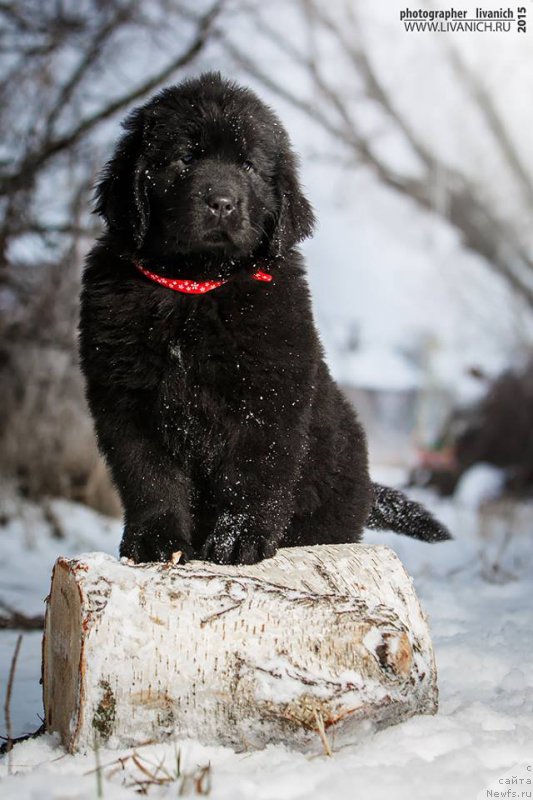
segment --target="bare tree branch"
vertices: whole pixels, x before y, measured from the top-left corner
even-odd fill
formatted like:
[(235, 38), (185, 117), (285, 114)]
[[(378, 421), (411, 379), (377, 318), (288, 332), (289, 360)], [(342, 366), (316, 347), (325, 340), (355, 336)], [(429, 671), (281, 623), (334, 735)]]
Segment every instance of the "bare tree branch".
[[(311, 0), (304, 0), (302, 6), (306, 20), (313, 26), (319, 25), (328, 30), (352, 64), (357, 79), (362, 82), (366, 96), (376, 102), (394, 129), (403, 136), (421, 163), (421, 175), (408, 175), (396, 170), (380, 156), (368, 137), (361, 132), (336, 85), (332, 86), (323, 75), (318, 59), (296, 49), (283, 33), (261, 23), (260, 28), (280, 49), (306, 71), (316, 92), (312, 100), (307, 100), (273, 78), (227, 36), (223, 37), (226, 49), (241, 67), (267, 88), (297, 108), (343, 144), (352, 155), (353, 163), (368, 165), (383, 184), (404, 195), (426, 211), (440, 215), (459, 232), (465, 245), (485, 258), (489, 266), (499, 275), (533, 308), (533, 261), (514, 230), (491, 209), (476, 186), (457, 170), (447, 165), (421, 141), (407, 121), (395, 106), (377, 74), (354, 27), (347, 30), (335, 22)], [(445, 199), (442, 207), (435, 203), (434, 176), (438, 171)]]
[(512, 140), (511, 135), (503, 121), (497, 109), (493, 99), (478, 77), (468, 67), (456, 48), (448, 47), (447, 51), (450, 61), (462, 83), (466, 85), (483, 116), (511, 170), (521, 188), (530, 208), (533, 208), (533, 184), (531, 176)]
[(146, 95), (165, 81), (175, 72), (192, 62), (208, 41), (212, 26), (225, 4), (225, 0), (216, 0), (209, 10), (199, 18), (195, 35), (188, 47), (180, 55), (173, 59), (154, 75), (126, 92), (97, 111), (83, 119), (75, 128), (60, 137), (44, 142), (38, 151), (29, 153), (15, 174), (4, 176), (0, 181), (0, 194), (9, 194), (31, 183), (38, 170), (59, 153), (67, 151), (98, 125)]
[(38, 615), (28, 615), (15, 609), (11, 606), (0, 599), (0, 610), (5, 613), (0, 613), (0, 630), (4, 629), (33, 630), (42, 630), (44, 622), (44, 618), (42, 614)]
[(86, 74), (101, 53), (109, 39), (124, 22), (132, 17), (138, 7), (138, 0), (136, 0), (127, 6), (117, 8), (115, 13), (105, 25), (97, 30), (70, 76), (60, 89), (54, 104), (47, 116), (45, 126), (45, 137), (49, 138), (55, 122), (57, 118), (71, 98), (78, 85), (82, 82)]

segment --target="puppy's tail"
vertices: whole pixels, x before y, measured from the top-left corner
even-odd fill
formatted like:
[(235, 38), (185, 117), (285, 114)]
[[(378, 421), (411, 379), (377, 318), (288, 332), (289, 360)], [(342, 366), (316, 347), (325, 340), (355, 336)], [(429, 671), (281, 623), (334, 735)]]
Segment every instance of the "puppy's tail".
[(453, 538), (445, 526), (441, 523), (426, 509), (420, 504), (409, 499), (399, 490), (373, 483), (374, 501), (366, 525), (369, 529), (382, 530), (391, 530), (397, 533), (407, 535), (420, 540), (433, 543), (448, 540)]

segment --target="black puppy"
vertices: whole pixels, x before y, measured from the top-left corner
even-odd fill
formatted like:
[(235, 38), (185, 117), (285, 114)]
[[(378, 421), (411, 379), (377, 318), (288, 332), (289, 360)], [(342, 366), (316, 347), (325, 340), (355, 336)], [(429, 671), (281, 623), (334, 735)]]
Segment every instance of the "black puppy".
[(354, 413), (328, 372), (314, 322), (302, 258), (294, 246), (313, 232), (313, 212), (299, 185), (296, 160), (278, 117), (252, 93), (212, 73), (165, 90), (128, 116), (125, 131), (97, 189), (97, 208), (108, 228), (89, 256), (83, 282), (80, 330), (81, 361), (100, 447), (107, 460), (124, 505), (125, 526), (120, 553), (138, 562), (168, 560), (175, 551), (221, 563), (251, 563), (273, 555), (278, 547), (358, 541), (364, 526), (390, 528), (430, 542), (449, 538), (448, 531), (425, 510), (396, 491), (370, 484), (365, 435)]

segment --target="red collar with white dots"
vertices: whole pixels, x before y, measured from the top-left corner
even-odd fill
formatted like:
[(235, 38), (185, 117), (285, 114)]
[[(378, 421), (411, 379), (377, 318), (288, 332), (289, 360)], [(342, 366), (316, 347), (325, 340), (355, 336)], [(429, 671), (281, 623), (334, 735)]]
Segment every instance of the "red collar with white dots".
[[(167, 278), (152, 272), (138, 262), (134, 262), (135, 267), (147, 278), (169, 289), (183, 293), (190, 294), (203, 294), (213, 290), (228, 282), (226, 280), (209, 280), (200, 282), (188, 279), (175, 279)], [(251, 275), (256, 281), (268, 282), (272, 281), (272, 275), (258, 270)]]

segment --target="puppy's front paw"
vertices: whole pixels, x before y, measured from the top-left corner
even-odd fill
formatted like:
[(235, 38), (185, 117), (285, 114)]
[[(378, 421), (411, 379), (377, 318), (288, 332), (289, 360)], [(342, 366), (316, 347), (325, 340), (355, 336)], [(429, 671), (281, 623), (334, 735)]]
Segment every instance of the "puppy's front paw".
[(245, 532), (227, 531), (215, 531), (207, 539), (201, 551), (201, 557), (205, 560), (220, 564), (252, 564), (275, 555), (277, 548), (276, 544), (263, 535)]
[[(180, 537), (158, 528), (156, 524), (148, 522), (143, 526), (128, 525), (125, 529), (120, 547), (120, 556), (125, 557), (136, 563), (164, 562), (185, 563), (195, 556), (191, 543)], [(180, 553), (179, 559), (175, 554)]]

